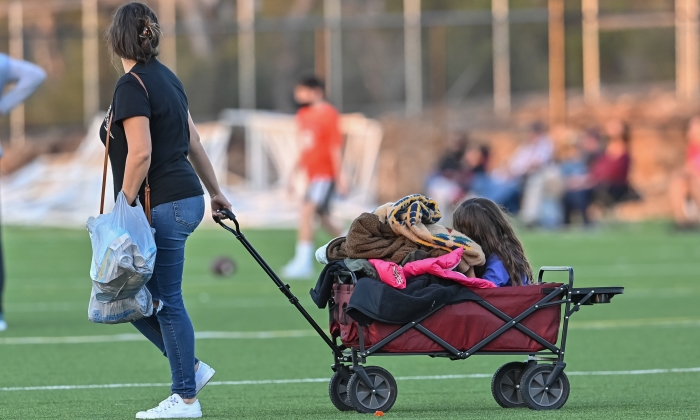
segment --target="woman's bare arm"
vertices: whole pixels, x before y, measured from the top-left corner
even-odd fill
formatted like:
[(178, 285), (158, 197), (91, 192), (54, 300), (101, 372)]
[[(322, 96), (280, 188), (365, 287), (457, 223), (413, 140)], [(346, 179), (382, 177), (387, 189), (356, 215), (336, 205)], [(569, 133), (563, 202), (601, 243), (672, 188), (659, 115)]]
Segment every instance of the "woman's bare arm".
[(137, 196), (141, 186), (148, 173), (150, 165), (152, 148), (149, 121), (148, 117), (140, 116), (123, 119), (123, 124), (128, 146), (124, 177), (122, 188), (128, 203), (133, 203)]
[(189, 159), (192, 165), (205, 187), (210, 196), (211, 200), (212, 213), (216, 217), (216, 211), (224, 208), (231, 209), (231, 205), (221, 191), (212, 165), (201, 143), (199, 134), (192, 120), (191, 116), (188, 111), (188, 116), (190, 136), (190, 142)]

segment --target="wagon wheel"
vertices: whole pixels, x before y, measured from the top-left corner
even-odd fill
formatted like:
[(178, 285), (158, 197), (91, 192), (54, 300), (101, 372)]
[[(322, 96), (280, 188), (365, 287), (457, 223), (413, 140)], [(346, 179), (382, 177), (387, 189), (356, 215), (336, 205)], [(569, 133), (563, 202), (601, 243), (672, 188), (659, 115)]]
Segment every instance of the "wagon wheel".
[(354, 373), (351, 377), (348, 383), (348, 398), (357, 411), (363, 413), (373, 413), (377, 411), (388, 412), (395, 402), (397, 397), (397, 386), (394, 378), (388, 371), (382, 368), (374, 366), (370, 366), (363, 368), (372, 382), (372, 387), (367, 386), (360, 378), (358, 374)]
[(349, 401), (347, 389), (348, 379), (351, 375), (347, 368), (344, 367), (334, 373), (329, 383), (329, 396), (331, 401), (336, 408), (341, 411), (350, 411), (355, 409), (351, 402)]
[(492, 379), (491, 386), (492, 394), (494, 399), (501, 407), (506, 408), (526, 407), (527, 406), (519, 394), (520, 382), (523, 373), (529, 365), (523, 362), (509, 362), (500, 367), (495, 373)]
[(570, 383), (565, 373), (561, 372), (559, 376), (550, 387), (544, 387), (554, 368), (552, 365), (533, 365), (523, 372), (520, 384), (519, 394), (528, 407), (534, 410), (551, 410), (561, 408), (566, 402), (569, 396), (570, 390)]

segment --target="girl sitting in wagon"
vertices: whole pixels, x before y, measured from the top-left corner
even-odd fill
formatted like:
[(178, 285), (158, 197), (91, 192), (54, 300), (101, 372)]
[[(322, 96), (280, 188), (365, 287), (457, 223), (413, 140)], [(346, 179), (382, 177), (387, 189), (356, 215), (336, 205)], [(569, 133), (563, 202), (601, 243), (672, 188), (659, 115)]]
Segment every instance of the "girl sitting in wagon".
[(476, 276), (491, 281), (499, 287), (527, 285), (532, 283), (532, 269), (526, 257), (522, 244), (515, 234), (504, 211), (494, 202), (485, 198), (471, 198), (462, 202), (455, 211), (453, 215), (453, 227), (458, 231), (466, 235), (480, 245), (486, 257), (486, 264), (474, 267)]

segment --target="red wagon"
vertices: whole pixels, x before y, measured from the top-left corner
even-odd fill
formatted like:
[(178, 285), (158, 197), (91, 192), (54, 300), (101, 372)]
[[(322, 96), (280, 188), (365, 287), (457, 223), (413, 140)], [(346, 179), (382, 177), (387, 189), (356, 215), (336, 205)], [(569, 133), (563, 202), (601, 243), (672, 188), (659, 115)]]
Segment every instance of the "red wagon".
[[(232, 220), (236, 228), (228, 227), (221, 219), (216, 222), (236, 236), (288, 299), (301, 313), (330, 348), (334, 355), (333, 374), (329, 384), (329, 396), (335, 407), (342, 411), (356, 410), (367, 413), (390, 410), (397, 398), (397, 386), (394, 377), (382, 367), (365, 365), (369, 356), (391, 356), (424, 355), (460, 360), (477, 355), (519, 355), (528, 357), (526, 361), (506, 363), (495, 372), (491, 387), (494, 400), (503, 408), (526, 407), (537, 410), (559, 409), (566, 403), (570, 392), (569, 381), (564, 371), (566, 364), (564, 360), (569, 318), (583, 306), (610, 302), (615, 295), (624, 293), (623, 287), (594, 287), (578, 288), (574, 286), (574, 270), (570, 267), (541, 267), (535, 285), (492, 289), (464, 290), (460, 303), (438, 305), (427, 313), (403, 324), (391, 324), (377, 321), (361, 325), (346, 313), (357, 279), (352, 272), (338, 272), (333, 285), (333, 294), (329, 301), (331, 338), (327, 335), (302, 306), (298, 299), (280, 279), (245, 237), (232, 213), (224, 209), (221, 214)], [(568, 271), (568, 283), (543, 283), (543, 274), (549, 271)]]

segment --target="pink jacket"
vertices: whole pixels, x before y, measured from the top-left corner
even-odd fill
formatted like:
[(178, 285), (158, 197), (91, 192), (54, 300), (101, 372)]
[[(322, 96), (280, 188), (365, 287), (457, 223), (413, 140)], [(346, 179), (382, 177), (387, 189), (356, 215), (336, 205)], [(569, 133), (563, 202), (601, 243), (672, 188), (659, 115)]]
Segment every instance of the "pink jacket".
[(369, 262), (373, 265), (380, 275), (380, 280), (394, 288), (401, 289), (405, 289), (407, 279), (415, 277), (424, 274), (431, 274), (441, 278), (452, 280), (466, 287), (483, 289), (488, 288), (496, 288), (495, 284), (487, 280), (476, 278), (470, 278), (459, 272), (453, 271), (459, 264), (462, 258), (463, 248), (457, 248), (451, 252), (437, 258), (429, 258), (408, 263), (403, 267), (395, 263), (387, 261), (375, 259), (370, 259)]

